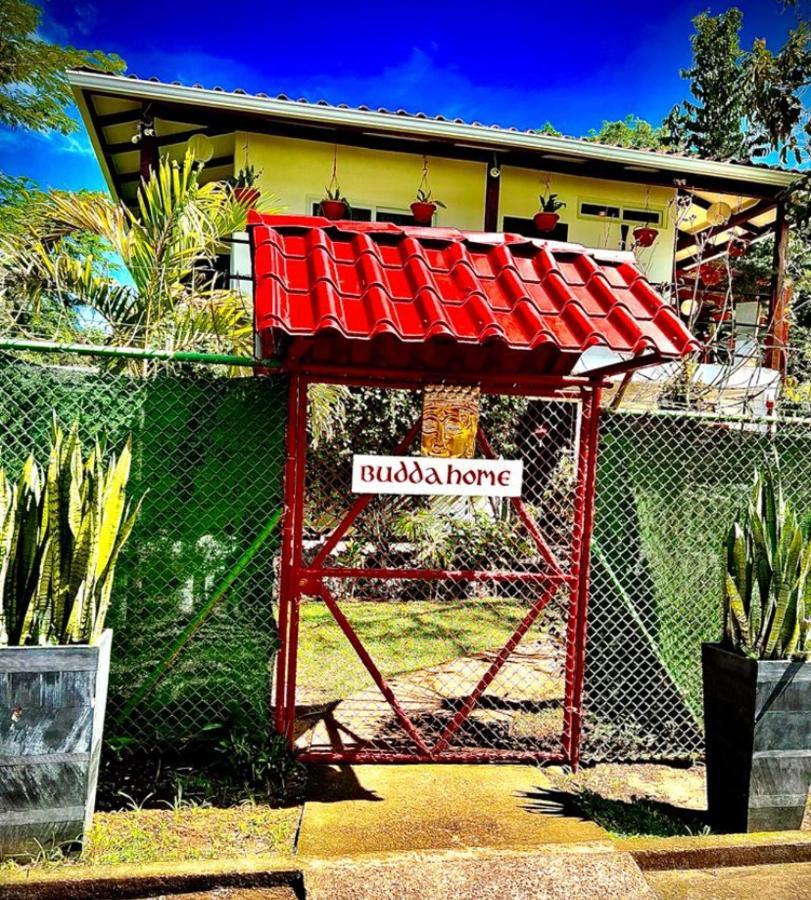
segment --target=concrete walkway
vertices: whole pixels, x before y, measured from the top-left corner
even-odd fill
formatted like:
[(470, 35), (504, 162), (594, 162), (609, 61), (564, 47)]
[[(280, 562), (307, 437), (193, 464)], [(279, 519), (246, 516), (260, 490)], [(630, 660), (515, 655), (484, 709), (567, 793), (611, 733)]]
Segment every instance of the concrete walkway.
[(303, 867), (308, 900), (429, 900), (503, 898), (591, 898), (595, 897), (654, 898), (631, 854), (619, 851), (606, 832), (594, 823), (567, 815), (545, 793), (550, 784), (538, 767), (508, 765), (424, 765), (323, 767), (311, 771), (298, 846), (298, 862)]

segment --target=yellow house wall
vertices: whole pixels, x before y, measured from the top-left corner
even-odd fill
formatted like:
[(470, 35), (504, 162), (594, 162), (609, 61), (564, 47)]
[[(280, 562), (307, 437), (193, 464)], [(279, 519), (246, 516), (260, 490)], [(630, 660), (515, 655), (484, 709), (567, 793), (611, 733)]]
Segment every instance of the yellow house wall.
[[(329, 143), (251, 134), (237, 134), (236, 171), (243, 167), (246, 156), (251, 165), (262, 172), (258, 183), (262, 190), (273, 197), (289, 214), (311, 214), (311, 204), (323, 198), (324, 186), (330, 182), (333, 162), (333, 145)], [(421, 177), (422, 159), (421, 155), (372, 150), (347, 146), (338, 146), (338, 173), (341, 190), (352, 205), (408, 212)], [(485, 166), (481, 163), (431, 158), (429, 179), (434, 196), (446, 203), (447, 209), (438, 209), (434, 224), (481, 231), (484, 216)]]
[[(333, 144), (250, 133), (237, 133), (235, 144), (235, 174), (249, 162), (260, 174), (258, 184), (266, 198), (272, 197), (285, 213), (310, 215), (312, 204), (322, 198), (325, 185), (330, 181), (333, 161)], [(338, 174), (342, 192), (354, 206), (408, 212), (421, 176), (422, 157), (418, 154), (381, 151), (342, 145), (338, 147)], [(582, 200), (645, 208), (646, 186), (570, 175), (552, 175), (550, 189), (568, 204), (561, 212), (561, 220), (569, 225), (569, 240), (590, 247), (619, 249), (621, 223), (605, 219), (590, 219), (579, 216), (579, 205)], [(483, 230), (486, 166), (479, 163), (430, 157), (430, 182), (433, 194), (448, 206), (437, 211), (435, 224), (474, 230)], [(653, 281), (671, 280), (676, 231), (670, 206), (676, 189), (650, 187), (647, 199), (650, 208), (663, 211), (659, 237), (652, 248), (636, 250), (639, 263)], [(503, 228), (503, 216), (531, 217), (538, 210), (538, 196), (544, 189), (544, 173), (505, 165), (501, 171), (499, 228)]]
[[(676, 232), (671, 203), (676, 194), (675, 189), (641, 185), (576, 176), (553, 174), (550, 178), (550, 190), (568, 205), (559, 211), (562, 222), (569, 224), (568, 240), (593, 248), (619, 249), (621, 239), (621, 223), (615, 220), (588, 218), (579, 216), (580, 202), (585, 201), (645, 209), (647, 190), (649, 209), (662, 212), (662, 224), (658, 226), (659, 234), (652, 248), (637, 248), (636, 253), (639, 263), (654, 282), (671, 281)], [(501, 228), (504, 216), (532, 217), (539, 207), (538, 196), (545, 191), (546, 174), (533, 170), (504, 166), (501, 171), (499, 222)]]

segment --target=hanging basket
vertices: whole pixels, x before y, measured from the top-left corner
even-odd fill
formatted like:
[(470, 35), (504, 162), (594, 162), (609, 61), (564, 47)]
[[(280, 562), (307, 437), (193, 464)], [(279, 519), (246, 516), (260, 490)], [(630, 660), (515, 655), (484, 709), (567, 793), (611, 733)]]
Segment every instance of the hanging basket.
[(641, 226), (633, 229), (633, 235), (636, 245), (645, 248), (651, 247), (658, 236), (658, 230), (654, 228), (646, 226)]
[(746, 254), (748, 247), (747, 242), (738, 238), (730, 240), (728, 247), (728, 255), (732, 258), (738, 258), (742, 257)]
[(552, 212), (539, 211), (534, 215), (533, 220), (535, 226), (538, 231), (542, 233), (549, 233), (555, 230), (560, 217), (558, 213)]
[(322, 215), (329, 220), (336, 221), (347, 218), (348, 208), (346, 203), (342, 200), (323, 199), (320, 203), (320, 210)]
[(721, 283), (724, 277), (724, 271), (720, 266), (708, 264), (701, 265), (699, 271), (700, 278), (704, 285), (710, 287), (716, 286)]
[(425, 202), (415, 201), (410, 206), (415, 224), (423, 226), (431, 226), (437, 207), (436, 203), (429, 202)]

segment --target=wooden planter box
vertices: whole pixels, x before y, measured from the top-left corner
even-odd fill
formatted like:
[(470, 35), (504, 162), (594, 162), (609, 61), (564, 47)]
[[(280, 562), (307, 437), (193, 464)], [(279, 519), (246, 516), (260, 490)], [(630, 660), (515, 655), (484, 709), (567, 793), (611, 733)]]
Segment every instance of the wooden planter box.
[(107, 629), (95, 646), (25, 647), (0, 647), (0, 857), (14, 855), (36, 855), (41, 849), (83, 840), (93, 815), (107, 694), (112, 632)]
[(752, 660), (713, 644), (702, 646), (708, 804), (712, 829), (723, 832), (747, 832), (800, 829), (811, 779), (811, 663), (791, 661), (762, 661)]

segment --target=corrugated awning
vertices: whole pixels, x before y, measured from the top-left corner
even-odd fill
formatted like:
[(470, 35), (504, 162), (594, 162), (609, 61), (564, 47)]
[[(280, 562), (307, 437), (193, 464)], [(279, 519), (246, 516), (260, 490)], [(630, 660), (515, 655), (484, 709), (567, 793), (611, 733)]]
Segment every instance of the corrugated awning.
[(317, 217), (262, 216), (251, 213), (256, 326), (265, 356), (292, 354), (301, 362), (338, 364), (350, 367), (378, 366), (417, 367), (439, 372), (569, 375), (588, 348), (601, 346), (622, 358), (650, 362), (678, 358), (700, 347), (674, 312), (634, 264), (632, 254), (589, 250), (579, 245), (527, 239), (516, 235), (463, 232), (455, 229), (402, 227), (386, 223), (331, 222)]

